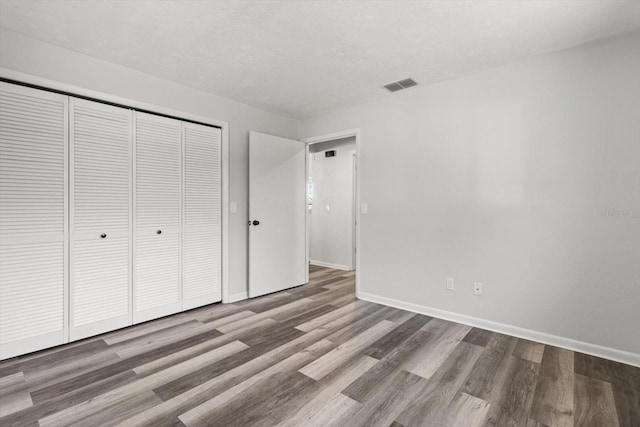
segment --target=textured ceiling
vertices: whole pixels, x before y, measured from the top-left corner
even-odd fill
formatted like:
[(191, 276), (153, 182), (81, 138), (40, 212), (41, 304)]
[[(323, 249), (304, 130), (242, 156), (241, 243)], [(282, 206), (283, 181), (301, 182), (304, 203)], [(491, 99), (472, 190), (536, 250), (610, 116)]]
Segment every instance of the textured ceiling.
[(302, 118), (393, 95), (380, 88), (384, 84), (411, 76), (424, 85), (480, 70), (524, 59), (531, 56), (640, 28), (640, 1), (581, 0), (421, 1), (220, 1), (193, 0), (171, 1), (134, 1), (0, 0), (0, 25), (11, 30), (88, 55), (263, 108)]

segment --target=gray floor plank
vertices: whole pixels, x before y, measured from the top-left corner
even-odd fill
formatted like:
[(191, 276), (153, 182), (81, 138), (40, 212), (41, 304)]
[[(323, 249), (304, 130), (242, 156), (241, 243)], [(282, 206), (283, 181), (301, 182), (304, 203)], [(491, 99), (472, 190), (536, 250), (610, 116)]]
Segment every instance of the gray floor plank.
[(122, 426), (177, 427), (206, 425), (355, 426), (515, 426), (538, 427), (563, 426), (611, 426), (636, 427), (640, 425), (640, 369), (588, 355), (356, 299), (354, 273), (313, 266), (310, 271), (310, 284), (234, 304), (214, 304), (69, 344), (0, 362), (0, 426), (118, 425)]

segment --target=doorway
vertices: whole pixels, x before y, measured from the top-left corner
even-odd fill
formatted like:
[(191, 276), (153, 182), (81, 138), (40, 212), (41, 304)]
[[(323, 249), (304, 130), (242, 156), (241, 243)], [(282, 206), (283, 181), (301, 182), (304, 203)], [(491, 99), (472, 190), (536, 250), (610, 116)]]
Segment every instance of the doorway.
[(358, 266), (358, 228), (359, 218), (358, 199), (358, 156), (359, 132), (356, 130), (312, 138), (305, 140), (308, 145), (307, 167), (307, 258), (310, 270), (316, 270), (320, 267), (356, 272), (356, 295), (359, 289)]
[[(359, 210), (355, 210), (355, 206), (359, 206), (359, 175), (358, 171), (359, 131), (355, 130), (298, 141), (255, 132), (250, 132), (249, 145), (249, 280), (248, 293), (250, 298), (292, 288), (309, 282), (309, 261), (331, 268), (355, 272), (357, 297), (359, 293)], [(337, 165), (333, 161), (340, 160), (344, 170), (339, 173), (327, 170), (321, 182), (336, 182), (335, 177), (347, 177), (336, 181), (343, 190), (339, 199), (325, 194), (327, 186), (315, 186), (313, 175), (309, 183), (309, 167), (313, 168), (319, 159), (332, 161), (329, 165)], [(322, 250), (310, 250), (314, 240), (311, 231), (315, 222), (310, 216), (310, 210), (315, 208), (317, 212), (322, 212), (324, 217), (340, 215), (348, 221), (339, 226), (329, 222), (326, 233), (328, 238)], [(342, 254), (340, 260), (325, 257), (335, 251)], [(335, 230), (340, 230), (339, 237), (336, 242), (331, 236)], [(321, 222), (316, 224), (316, 231), (325, 225)], [(315, 170), (319, 173), (319, 165)]]

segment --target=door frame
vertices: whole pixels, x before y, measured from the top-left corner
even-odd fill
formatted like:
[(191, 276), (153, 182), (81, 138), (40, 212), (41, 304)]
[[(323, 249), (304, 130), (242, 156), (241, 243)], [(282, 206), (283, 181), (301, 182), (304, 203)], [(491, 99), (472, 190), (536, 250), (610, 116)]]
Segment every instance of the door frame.
[[(359, 297), (360, 291), (360, 252), (358, 249), (361, 247), (360, 242), (360, 219), (361, 215), (360, 210), (360, 157), (361, 142), (360, 129), (357, 128), (348, 130), (301, 139), (302, 142), (306, 143), (306, 178), (308, 181), (309, 171), (309, 145), (352, 137), (355, 137), (356, 150), (355, 159), (355, 183), (354, 187), (355, 199), (355, 228), (355, 271), (356, 297)], [(309, 243), (310, 239), (309, 232), (309, 212), (307, 208), (306, 213), (306, 258), (308, 263), (310, 259), (309, 254)], [(309, 282), (308, 269), (306, 271), (306, 281)]]
[[(218, 127), (221, 129), (222, 136), (221, 141), (221, 182), (222, 189), (221, 212), (222, 217), (221, 256), (221, 270), (222, 282), (221, 287), (222, 303), (230, 302), (229, 280), (230, 266), (229, 240), (230, 234), (229, 222), (230, 218), (229, 207), (230, 178), (229, 169), (229, 153), (230, 149), (229, 138), (229, 123), (227, 122), (156, 105), (85, 88), (5, 68), (0, 66), (0, 78), (5, 79), (11, 83), (20, 84), (67, 95), (120, 105), (147, 112), (159, 114)], [(132, 290), (130, 286), (130, 304), (132, 309)], [(69, 266), (65, 264), (65, 271), (70, 270)]]

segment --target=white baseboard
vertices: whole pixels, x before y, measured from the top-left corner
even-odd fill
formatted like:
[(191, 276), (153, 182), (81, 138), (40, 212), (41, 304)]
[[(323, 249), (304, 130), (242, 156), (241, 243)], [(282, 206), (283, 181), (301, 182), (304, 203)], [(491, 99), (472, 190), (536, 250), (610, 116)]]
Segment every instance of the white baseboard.
[(360, 299), (434, 317), (501, 333), (575, 351), (635, 366), (640, 368), (640, 354), (625, 351), (558, 336), (470, 316), (385, 297), (360, 291), (357, 296)]
[(233, 303), (239, 301), (244, 300), (248, 298), (248, 293), (246, 292), (240, 292), (242, 293), (231, 294), (229, 297), (228, 303)]
[(343, 265), (338, 264), (328, 263), (322, 261), (312, 260), (311, 258), (310, 263), (312, 265), (324, 267), (341, 270), (350, 271), (352, 270), (349, 266)]

